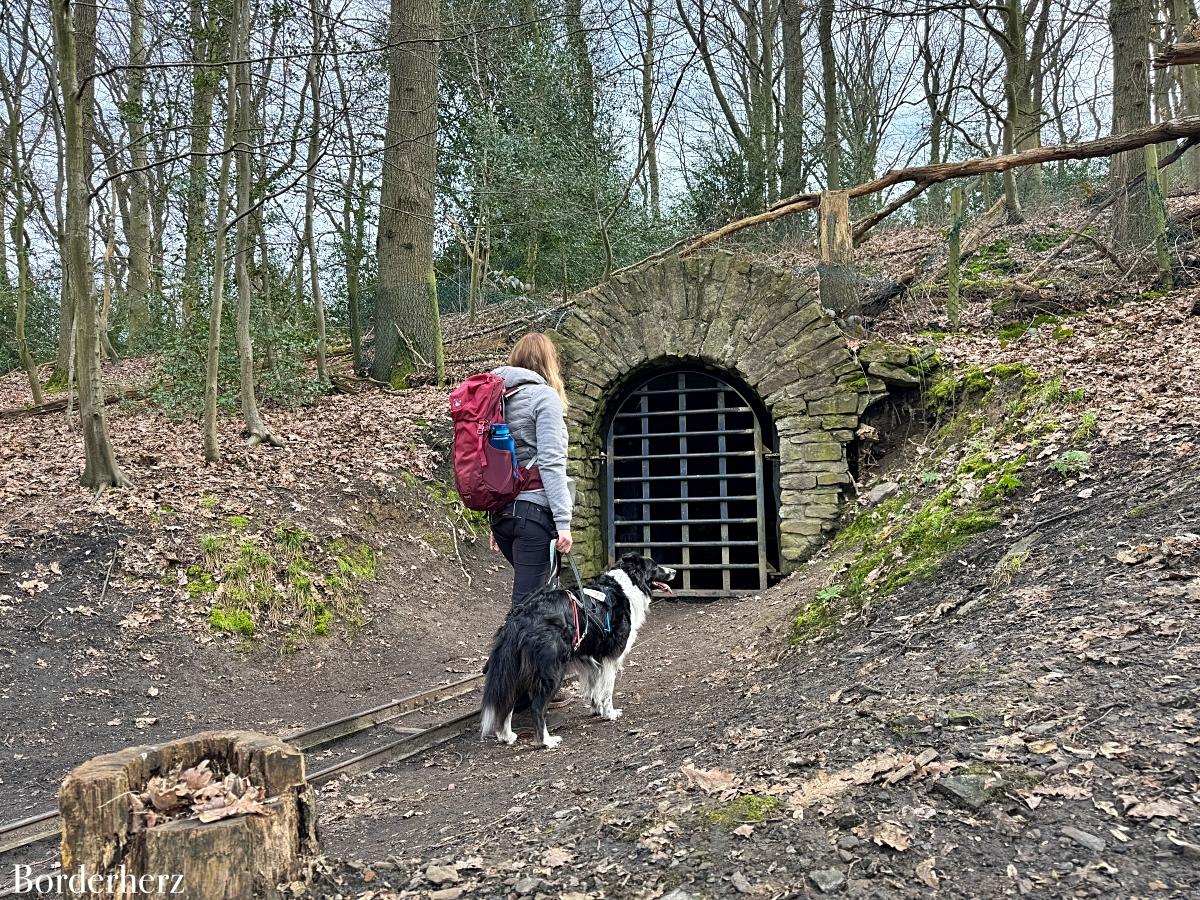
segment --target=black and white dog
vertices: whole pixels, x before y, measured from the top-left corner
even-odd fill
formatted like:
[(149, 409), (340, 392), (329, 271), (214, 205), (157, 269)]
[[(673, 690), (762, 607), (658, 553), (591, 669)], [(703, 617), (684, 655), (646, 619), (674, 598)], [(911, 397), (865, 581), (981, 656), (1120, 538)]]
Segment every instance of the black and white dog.
[(511, 745), (517, 738), (511, 727), (513, 709), (530, 707), (541, 744), (549, 749), (558, 746), (562, 738), (548, 734), (544, 712), (570, 670), (578, 673), (583, 696), (595, 714), (614, 721), (623, 713), (611, 705), (616, 678), (644, 623), (654, 589), (669, 593), (675, 571), (637, 553), (623, 555), (617, 566), (596, 579), (586, 590), (585, 597), (576, 597), (566, 590), (547, 587), (534, 591), (514, 605), (497, 633), (486, 668), (482, 715), (482, 736), (495, 735), (500, 742)]

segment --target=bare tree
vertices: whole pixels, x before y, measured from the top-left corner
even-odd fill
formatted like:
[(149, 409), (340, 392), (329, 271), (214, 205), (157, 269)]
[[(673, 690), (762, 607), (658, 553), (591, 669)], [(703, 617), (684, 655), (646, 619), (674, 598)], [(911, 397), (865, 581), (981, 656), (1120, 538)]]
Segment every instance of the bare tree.
[(838, 103), (836, 59), (833, 37), (834, 0), (820, 0), (818, 15), (818, 38), (820, 46), (822, 73), (822, 90), (821, 99), (823, 114), (822, 148), (825, 164), (827, 189), (834, 190), (841, 188), (841, 155), (840, 112)]
[[(66, 159), (66, 228), (67, 272), (78, 331), (77, 346), (80, 417), (83, 436), (85, 466), (81, 481), (87, 487), (98, 488), (127, 485), (128, 481), (117, 461), (107, 428), (89, 245), (89, 201), (90, 193), (88, 164), (93, 95), (89, 81), (80, 83), (88, 69), (77, 68), (79, 58), (94, 60), (95, 47), (77, 48), (71, 0), (51, 0), (52, 19), (64, 124)], [(94, 18), (91, 29), (84, 29), (82, 39), (95, 41)]]
[[(16, 265), (14, 336), (21, 364), (26, 372), (34, 405), (41, 405), (44, 401), (36, 364), (30, 351), (26, 334), (26, 321), (32, 286), (29, 238), (27, 231), (26, 170), (28, 155), (22, 139), (22, 128), (24, 121), (23, 94), (26, 89), (32, 63), (28, 43), (6, 36), (9, 46), (19, 56), (9, 59), (9, 65), (0, 67), (0, 95), (3, 99), (6, 117), (6, 153), (9, 165), (9, 184), (13, 213), (10, 230)], [(31, 15), (32, 3), (27, 0), (22, 9), (19, 25), (26, 34), (32, 31)], [(7, 259), (0, 258), (4, 280), (8, 278)], [(0, 228), (0, 243), (3, 243), (3, 234)], [(12, 23), (18, 24), (15, 15)]]
[(145, 13), (144, 0), (129, 0), (130, 32), (130, 65), (128, 71), (128, 97), (123, 111), (129, 134), (130, 169), (129, 174), (129, 212), (126, 236), (129, 256), (129, 269), (126, 293), (127, 309), (126, 319), (130, 346), (137, 348), (143, 343), (149, 322), (148, 298), (150, 286), (150, 262), (149, 227), (150, 213), (145, 116), (145, 72), (148, 58), (145, 41)]

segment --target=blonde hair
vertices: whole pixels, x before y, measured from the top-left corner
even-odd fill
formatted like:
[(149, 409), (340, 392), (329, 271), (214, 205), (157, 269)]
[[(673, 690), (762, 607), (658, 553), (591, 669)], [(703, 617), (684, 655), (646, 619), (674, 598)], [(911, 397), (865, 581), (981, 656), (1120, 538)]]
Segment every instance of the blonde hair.
[(551, 340), (543, 333), (532, 332), (523, 336), (512, 349), (509, 359), (510, 365), (528, 369), (542, 376), (550, 387), (558, 394), (564, 410), (568, 408), (568, 403), (559, 364), (557, 349)]

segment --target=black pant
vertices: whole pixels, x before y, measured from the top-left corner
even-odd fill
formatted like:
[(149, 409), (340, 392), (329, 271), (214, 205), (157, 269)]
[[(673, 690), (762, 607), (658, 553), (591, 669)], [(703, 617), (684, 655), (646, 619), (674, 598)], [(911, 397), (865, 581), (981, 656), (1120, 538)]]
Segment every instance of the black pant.
[(508, 507), (490, 514), (493, 535), (504, 556), (514, 568), (513, 603), (545, 584), (550, 573), (550, 544), (557, 534), (551, 511), (546, 507), (527, 501), (517, 501)]

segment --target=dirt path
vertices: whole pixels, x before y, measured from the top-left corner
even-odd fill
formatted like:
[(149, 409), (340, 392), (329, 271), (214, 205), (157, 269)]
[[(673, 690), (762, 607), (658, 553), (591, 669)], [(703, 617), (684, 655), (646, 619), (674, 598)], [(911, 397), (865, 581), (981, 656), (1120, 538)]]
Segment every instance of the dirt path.
[[(1197, 885), (1200, 757), (1195, 715), (1200, 699), (1200, 529), (1194, 497), (1200, 496), (1200, 464), (1184, 458), (1166, 472), (1149, 460), (1117, 449), (1099, 452), (1087, 499), (1057, 476), (1032, 485), (1001, 526), (946, 559), (934, 577), (911, 584), (866, 618), (845, 622), (829, 638), (790, 649), (785, 636), (791, 612), (828, 580), (832, 558), (821, 559), (757, 600), (659, 608), (618, 689), (626, 716), (614, 726), (569, 710), (559, 751), (533, 750), (526, 727), (515, 751), (465, 738), (415, 764), (327, 788), (321, 797), (323, 843), (331, 856), (370, 863), (337, 865), (322, 880), (321, 896), (582, 896), (803, 896), (828, 892), (867, 897), (1094, 896), (1188, 896)], [(1021, 565), (997, 579), (997, 566), (1019, 540), (1036, 535)]]

